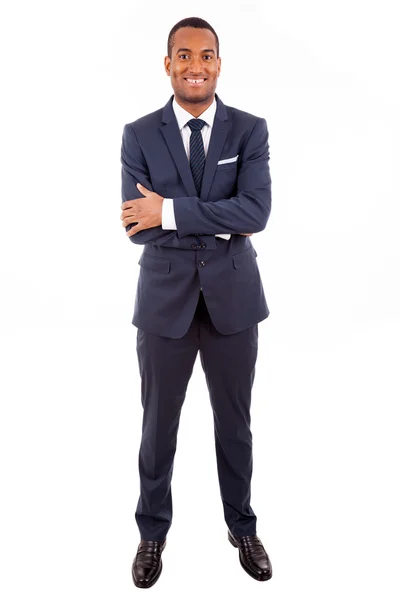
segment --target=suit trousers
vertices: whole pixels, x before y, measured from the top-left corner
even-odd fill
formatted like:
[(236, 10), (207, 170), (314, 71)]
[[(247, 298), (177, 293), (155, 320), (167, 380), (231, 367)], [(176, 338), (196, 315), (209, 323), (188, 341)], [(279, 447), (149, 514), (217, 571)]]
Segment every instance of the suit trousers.
[(138, 461), (140, 481), (140, 494), (135, 515), (141, 538), (145, 540), (164, 541), (172, 521), (172, 505), (171, 484), (181, 410), (198, 351), (205, 376), (213, 412), (215, 445), (218, 477), (225, 521), (233, 535), (238, 537), (256, 534), (256, 516), (250, 505), (253, 463), (250, 406), (258, 348), (258, 324), (234, 334), (224, 335), (218, 332), (212, 322), (201, 290), (197, 306), (190, 328), (182, 338), (176, 339), (151, 334), (141, 329), (137, 330), (137, 351), (141, 383), (141, 400), (143, 408), (142, 434)]

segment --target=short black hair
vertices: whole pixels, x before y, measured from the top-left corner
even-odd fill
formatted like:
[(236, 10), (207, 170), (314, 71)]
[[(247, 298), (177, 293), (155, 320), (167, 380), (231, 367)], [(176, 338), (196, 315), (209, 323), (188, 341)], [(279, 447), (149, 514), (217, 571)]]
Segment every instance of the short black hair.
[(174, 25), (170, 32), (168, 37), (167, 52), (169, 58), (173, 57), (172, 56), (172, 48), (174, 44), (174, 35), (180, 28), (187, 27), (201, 28), (210, 30), (214, 34), (216, 42), (217, 54), (217, 59), (219, 56), (219, 40), (217, 35), (215, 31), (211, 25), (206, 21), (200, 18), (196, 17), (191, 17), (183, 19)]

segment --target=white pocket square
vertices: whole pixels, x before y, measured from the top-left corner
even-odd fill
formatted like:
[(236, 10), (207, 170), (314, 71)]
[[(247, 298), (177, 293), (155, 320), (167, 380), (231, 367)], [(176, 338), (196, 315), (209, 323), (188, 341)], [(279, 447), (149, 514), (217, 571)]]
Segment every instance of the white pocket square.
[(237, 161), (239, 155), (236, 156), (231, 158), (223, 159), (219, 161), (218, 161), (217, 165), (229, 163)]

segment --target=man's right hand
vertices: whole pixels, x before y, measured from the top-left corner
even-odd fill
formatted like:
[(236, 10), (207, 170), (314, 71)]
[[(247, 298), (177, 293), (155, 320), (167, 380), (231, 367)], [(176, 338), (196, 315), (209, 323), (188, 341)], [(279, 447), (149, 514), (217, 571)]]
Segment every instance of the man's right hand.
[(241, 235), (246, 236), (250, 236), (254, 234), (250, 233), (246, 233), (248, 234), (244, 233), (242, 233), (238, 235)]

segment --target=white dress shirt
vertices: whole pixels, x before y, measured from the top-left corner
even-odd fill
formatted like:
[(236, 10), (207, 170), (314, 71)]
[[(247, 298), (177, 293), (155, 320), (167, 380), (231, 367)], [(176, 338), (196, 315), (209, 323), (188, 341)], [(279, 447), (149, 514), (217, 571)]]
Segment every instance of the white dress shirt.
[[(195, 118), (191, 114), (179, 105), (176, 101), (174, 95), (172, 105), (178, 124), (185, 150), (189, 161), (190, 161), (190, 140), (191, 130), (187, 123), (189, 120)], [(198, 118), (203, 120), (207, 123), (202, 127), (201, 132), (203, 140), (205, 156), (207, 156), (208, 148), (214, 119), (217, 106), (215, 96), (213, 102)], [(164, 198), (162, 209), (162, 229), (167, 230), (177, 230), (175, 218), (173, 202), (173, 198)], [(224, 239), (229, 240), (232, 234), (214, 234)]]

